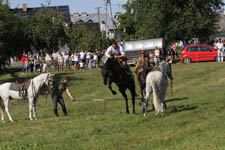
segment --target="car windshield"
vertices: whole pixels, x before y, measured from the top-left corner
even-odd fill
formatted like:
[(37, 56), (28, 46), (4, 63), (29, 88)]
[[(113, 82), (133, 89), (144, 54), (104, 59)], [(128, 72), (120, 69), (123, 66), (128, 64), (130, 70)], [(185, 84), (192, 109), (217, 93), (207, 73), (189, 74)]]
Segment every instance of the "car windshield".
[(209, 47), (215, 50), (216, 50), (213, 46), (209, 45), (208, 44)]

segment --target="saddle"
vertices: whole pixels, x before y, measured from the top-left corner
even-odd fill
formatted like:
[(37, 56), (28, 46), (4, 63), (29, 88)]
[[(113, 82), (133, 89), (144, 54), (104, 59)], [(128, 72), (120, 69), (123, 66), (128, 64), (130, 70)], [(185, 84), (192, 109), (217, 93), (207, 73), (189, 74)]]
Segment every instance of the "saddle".
[(161, 71), (160, 68), (161, 67), (155, 66), (154, 66), (151, 71)]
[(30, 80), (26, 80), (28, 79), (24, 80), (23, 82), (18, 82), (18, 81), (11, 83), (10, 88), (10, 90), (17, 91), (19, 92), (19, 96), (24, 97), (26, 97), (28, 93), (28, 89), (30, 84)]

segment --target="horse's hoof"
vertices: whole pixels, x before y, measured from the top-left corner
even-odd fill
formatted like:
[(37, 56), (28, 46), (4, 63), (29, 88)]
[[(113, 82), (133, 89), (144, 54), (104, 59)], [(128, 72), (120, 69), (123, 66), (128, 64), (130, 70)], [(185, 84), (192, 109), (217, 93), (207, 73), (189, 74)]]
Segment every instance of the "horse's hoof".
[(145, 118), (147, 116), (145, 112), (144, 115)]
[(127, 111), (127, 115), (128, 114), (131, 112)]
[(28, 118), (32, 121), (34, 119), (30, 118)]
[(6, 121), (4, 120), (1, 121), (4, 123), (6, 123)]

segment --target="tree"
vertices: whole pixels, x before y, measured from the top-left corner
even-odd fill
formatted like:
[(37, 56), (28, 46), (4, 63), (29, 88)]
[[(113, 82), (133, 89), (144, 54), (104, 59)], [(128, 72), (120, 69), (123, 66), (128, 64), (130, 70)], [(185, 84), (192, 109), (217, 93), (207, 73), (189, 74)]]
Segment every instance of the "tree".
[(25, 27), (26, 33), (26, 35), (31, 42), (31, 46), (37, 50), (41, 49), (46, 48), (49, 50), (57, 49), (61, 46), (64, 46), (65, 43), (63, 39), (67, 37), (66, 36), (64, 29), (65, 24), (63, 20), (63, 18), (56, 10), (48, 8), (44, 8), (34, 14), (34, 16), (27, 18), (27, 26)]
[(11, 12), (10, 11), (9, 7), (7, 4), (3, 4), (1, 0), (0, 3), (0, 64), (4, 64), (9, 58), (17, 55), (23, 50), (24, 44), (22, 44), (24, 39), (23, 33), (21, 30), (21, 23), (22, 23), (17, 15), (15, 15)]
[(72, 24), (67, 28), (66, 33), (68, 41), (67, 42), (69, 46), (70, 49), (74, 51), (79, 51), (83, 49), (84, 50), (92, 50), (92, 51), (96, 49), (97, 48), (101, 50), (108, 44), (105, 43), (108, 43), (108, 38), (104, 37), (106, 36), (101, 37), (101, 33), (99, 31), (95, 31), (91, 29), (90, 29), (85, 25), (72, 25)]
[(222, 7), (224, 5), (223, 0), (184, 0), (186, 1), (180, 0), (130, 0), (123, 6), (126, 10), (125, 14), (121, 16), (121, 28), (126, 29), (125, 37), (127, 40), (134, 39), (142, 39), (157, 38), (162, 37), (168, 43), (178, 40), (183, 40), (187, 39), (196, 38), (204, 39), (216, 32), (216, 25), (219, 16), (218, 12)]

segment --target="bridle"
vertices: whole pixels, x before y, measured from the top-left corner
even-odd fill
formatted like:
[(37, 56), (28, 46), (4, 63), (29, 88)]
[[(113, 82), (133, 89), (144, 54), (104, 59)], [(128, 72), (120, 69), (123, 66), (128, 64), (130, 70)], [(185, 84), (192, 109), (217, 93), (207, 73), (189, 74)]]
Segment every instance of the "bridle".
[(45, 82), (45, 85), (47, 80), (47, 84), (48, 90), (50, 90), (50, 86), (54, 85), (53, 84), (51, 80), (50, 82), (50, 77), (51, 79), (50, 74), (48, 74), (46, 78), (44, 84)]

